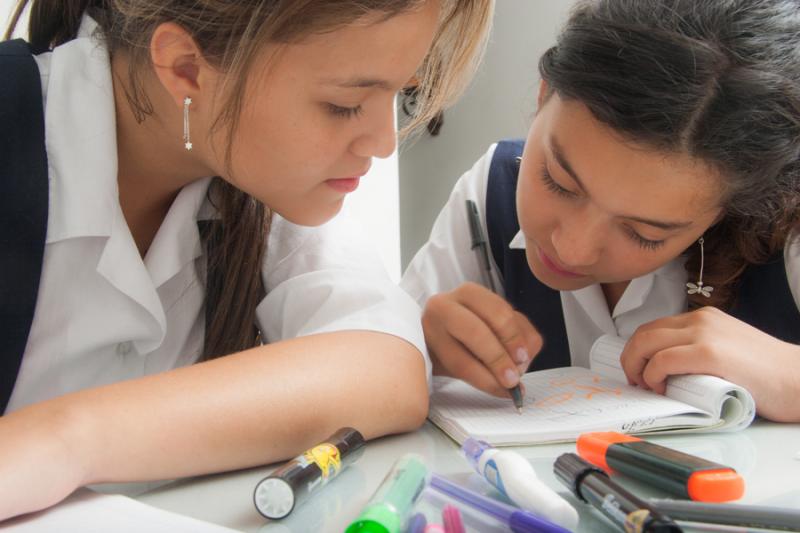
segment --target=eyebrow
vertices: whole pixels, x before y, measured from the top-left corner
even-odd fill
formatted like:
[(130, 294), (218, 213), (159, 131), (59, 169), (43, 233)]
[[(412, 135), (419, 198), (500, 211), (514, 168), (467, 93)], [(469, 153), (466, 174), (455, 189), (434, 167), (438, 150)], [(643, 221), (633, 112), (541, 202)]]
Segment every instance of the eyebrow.
[[(559, 165), (567, 172), (578, 185), (585, 194), (587, 191), (582, 180), (574, 170), (565, 156), (562, 148), (555, 138), (550, 138), (550, 149)], [(628, 219), (665, 230), (672, 230), (684, 228), (691, 225), (692, 221), (665, 221), (650, 219), (643, 217), (628, 215), (617, 215), (623, 218)]]
[(392, 90), (389, 82), (385, 80), (375, 78), (371, 78), (355, 77), (357, 78), (341, 79), (329, 79), (323, 80), (323, 83), (327, 85), (333, 85), (344, 88), (376, 88), (386, 90)]

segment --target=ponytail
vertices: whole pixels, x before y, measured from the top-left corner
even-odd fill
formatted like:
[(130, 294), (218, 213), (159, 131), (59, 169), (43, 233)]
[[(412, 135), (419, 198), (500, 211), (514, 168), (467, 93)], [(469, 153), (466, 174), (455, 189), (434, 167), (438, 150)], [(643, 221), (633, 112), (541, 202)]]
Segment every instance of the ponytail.
[[(46, 50), (76, 38), (83, 14), (93, 8), (101, 8), (104, 0), (33, 0), (30, 6), (30, 15), (28, 33), (28, 40), (34, 50)], [(17, 4), (3, 39), (10, 39), (13, 32), (30, 0), (18, 0)]]

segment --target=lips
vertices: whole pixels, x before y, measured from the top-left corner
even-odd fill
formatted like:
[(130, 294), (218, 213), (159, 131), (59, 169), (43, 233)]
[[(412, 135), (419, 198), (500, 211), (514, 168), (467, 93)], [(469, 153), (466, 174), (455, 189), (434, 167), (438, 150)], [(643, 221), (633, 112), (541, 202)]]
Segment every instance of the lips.
[(540, 260), (546, 267), (555, 273), (564, 277), (577, 278), (584, 277), (584, 274), (577, 273), (570, 271), (564, 269), (554, 262), (548, 255), (544, 253), (540, 247), (537, 247)]
[(344, 193), (349, 193), (354, 191), (358, 188), (360, 181), (360, 177), (349, 177), (345, 178), (333, 179), (326, 180), (325, 184), (327, 184), (335, 190)]

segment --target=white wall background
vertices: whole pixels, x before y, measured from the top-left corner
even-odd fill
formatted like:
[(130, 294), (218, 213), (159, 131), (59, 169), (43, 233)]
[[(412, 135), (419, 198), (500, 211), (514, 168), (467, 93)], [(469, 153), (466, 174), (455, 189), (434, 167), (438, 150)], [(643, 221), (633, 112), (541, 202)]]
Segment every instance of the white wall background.
[(498, 0), (491, 38), (485, 59), (471, 87), (457, 105), (446, 112), (443, 130), (437, 138), (424, 134), (416, 143), (400, 151), (400, 190), (402, 261), (405, 266), (419, 247), (426, 241), (434, 220), (459, 176), (471, 167), (493, 142), (504, 138), (524, 137), (534, 110), (538, 86), (538, 58), (552, 43), (574, 0)]

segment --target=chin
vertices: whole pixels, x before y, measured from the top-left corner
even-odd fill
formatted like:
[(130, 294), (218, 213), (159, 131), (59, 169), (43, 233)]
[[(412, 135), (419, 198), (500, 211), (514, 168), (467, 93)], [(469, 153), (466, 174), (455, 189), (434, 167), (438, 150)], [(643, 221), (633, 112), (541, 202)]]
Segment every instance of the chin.
[(342, 200), (334, 205), (318, 206), (309, 205), (302, 207), (296, 207), (293, 209), (283, 209), (273, 208), (276, 213), (286, 220), (294, 224), (302, 226), (313, 227), (320, 226), (328, 222), (336, 216), (341, 210), (343, 205)]

